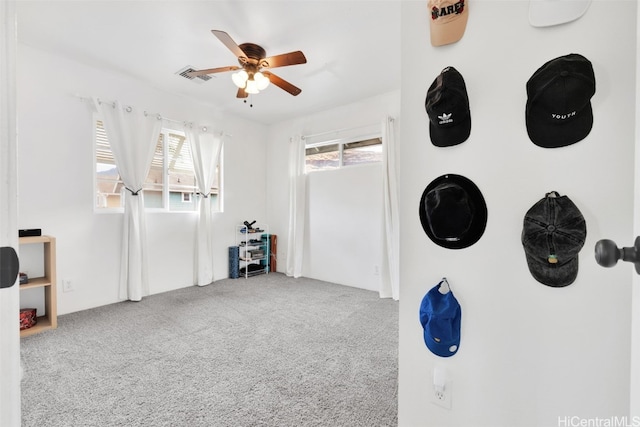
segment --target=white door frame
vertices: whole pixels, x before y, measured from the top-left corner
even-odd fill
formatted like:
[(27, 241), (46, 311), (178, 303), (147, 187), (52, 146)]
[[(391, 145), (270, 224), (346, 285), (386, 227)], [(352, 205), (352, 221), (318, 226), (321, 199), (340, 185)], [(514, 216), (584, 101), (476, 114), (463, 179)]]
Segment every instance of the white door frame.
[[(0, 1), (0, 246), (18, 249), (17, 216), (17, 166), (16, 73), (16, 52), (17, 48), (16, 29), (16, 9), (15, 1)], [(17, 279), (11, 284), (3, 284), (0, 288), (0, 425), (10, 427), (19, 427), (21, 423), (20, 354), (19, 315), (19, 286)]]

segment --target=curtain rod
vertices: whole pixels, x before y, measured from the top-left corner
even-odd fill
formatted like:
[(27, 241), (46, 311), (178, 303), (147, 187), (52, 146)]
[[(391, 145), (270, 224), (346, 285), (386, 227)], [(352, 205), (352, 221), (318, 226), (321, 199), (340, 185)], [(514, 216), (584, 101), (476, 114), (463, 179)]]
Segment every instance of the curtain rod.
[[(300, 136), (303, 140), (331, 134), (336, 134), (357, 129), (366, 128), (376, 126), (381, 123), (377, 122), (353, 127), (337, 129), (337, 130), (328, 131), (314, 134)], [(388, 120), (394, 121), (393, 117), (388, 117)]]
[[(157, 115), (161, 120), (175, 123), (180, 124), (186, 127), (187, 126), (192, 127), (194, 123), (189, 121), (183, 120), (179, 120), (168, 118), (159, 113), (154, 114), (152, 113), (149, 115)], [(93, 98), (86, 97), (76, 94), (75, 97), (79, 99), (83, 102), (93, 102)], [(104, 103), (113, 105), (115, 108), (115, 101), (109, 101), (101, 100), (100, 98), (96, 98), (99, 103)], [(221, 136), (225, 136), (232, 137), (233, 135), (221, 131), (219, 132)], [(202, 132), (207, 132), (207, 126), (201, 126)], [(126, 107), (131, 108), (130, 105)]]

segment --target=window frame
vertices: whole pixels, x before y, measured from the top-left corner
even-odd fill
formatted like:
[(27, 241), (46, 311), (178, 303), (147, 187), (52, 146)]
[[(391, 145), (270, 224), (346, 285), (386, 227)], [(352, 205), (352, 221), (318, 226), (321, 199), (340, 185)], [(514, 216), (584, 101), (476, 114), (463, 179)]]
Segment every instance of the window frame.
[[(169, 153), (168, 142), (170, 133), (186, 136), (183, 130), (164, 122), (161, 131), (163, 144), (162, 145), (163, 178), (162, 183), (162, 207), (145, 207), (145, 212), (152, 213), (181, 213), (192, 214), (198, 212), (197, 206), (198, 200), (201, 196), (198, 192), (198, 188), (196, 184), (193, 188), (193, 192), (185, 191), (171, 190), (170, 187), (168, 157)], [(93, 209), (94, 213), (104, 214), (113, 213), (124, 213), (124, 206), (114, 207), (98, 207), (98, 201), (99, 197), (98, 190), (97, 154), (98, 142), (98, 121), (103, 122), (102, 117), (97, 113), (93, 113), (92, 135), (93, 147), (92, 151), (93, 155)], [(223, 185), (224, 143), (221, 148), (218, 162), (217, 193), (217, 206), (211, 206), (211, 213), (219, 213), (223, 212)], [(184, 197), (185, 192), (191, 194), (191, 201), (194, 205), (194, 210), (172, 210), (170, 202), (170, 193), (182, 193), (179, 201), (185, 204)], [(117, 182), (122, 182), (120, 178)], [(125, 191), (123, 188), (121, 194)]]
[[(370, 144), (374, 146), (380, 145), (382, 147), (383, 142), (382, 133), (378, 131), (379, 132), (373, 132), (365, 133), (355, 136), (331, 139), (305, 144), (305, 169), (304, 173), (307, 174), (311, 173), (333, 171), (345, 168), (358, 167), (380, 163), (379, 161), (344, 165), (344, 149), (345, 145), (370, 140), (377, 139), (381, 140), (379, 144)], [(338, 145), (338, 166), (334, 168), (330, 168), (313, 170), (307, 170), (307, 150), (311, 148), (330, 146), (331, 145)]]

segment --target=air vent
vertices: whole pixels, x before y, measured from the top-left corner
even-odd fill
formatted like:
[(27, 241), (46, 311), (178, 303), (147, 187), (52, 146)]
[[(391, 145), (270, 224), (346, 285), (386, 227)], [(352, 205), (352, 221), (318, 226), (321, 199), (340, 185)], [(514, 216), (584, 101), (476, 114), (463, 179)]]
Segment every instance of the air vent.
[(211, 79), (212, 77), (208, 75), (202, 75), (195, 77), (188, 76), (187, 74), (191, 72), (196, 71), (193, 67), (189, 66), (187, 66), (175, 73), (176, 74), (181, 76), (189, 80), (199, 83), (205, 82)]

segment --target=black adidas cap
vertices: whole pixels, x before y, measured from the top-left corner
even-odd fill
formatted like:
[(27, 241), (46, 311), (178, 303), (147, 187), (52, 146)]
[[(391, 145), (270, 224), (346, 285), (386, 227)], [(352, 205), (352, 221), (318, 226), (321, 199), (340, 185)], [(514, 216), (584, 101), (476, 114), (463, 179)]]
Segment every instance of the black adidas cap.
[(527, 83), (526, 124), (529, 137), (534, 144), (546, 148), (555, 148), (571, 145), (583, 139), (590, 133), (593, 123), (593, 114), (590, 99), (595, 93), (595, 77), (591, 62), (583, 56), (578, 54), (569, 54), (547, 62), (534, 73)]
[(471, 126), (471, 119), (468, 96), (465, 83), (461, 74), (453, 67), (449, 66), (444, 69), (434, 81), (428, 90), (425, 103), (425, 108), (430, 120), (430, 137), (433, 145), (440, 147), (454, 146), (467, 140), (470, 134)]

